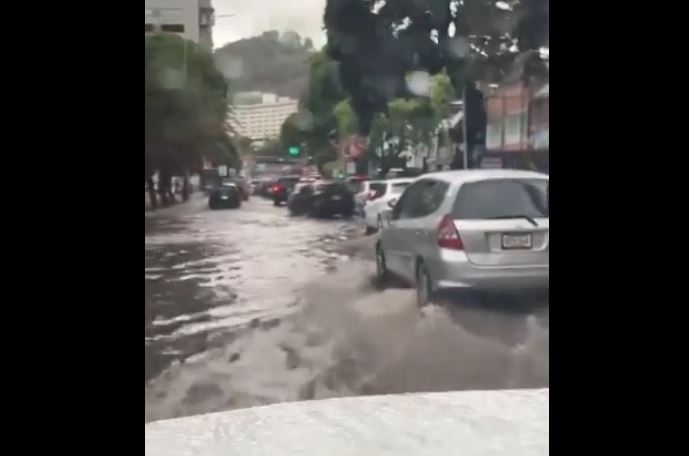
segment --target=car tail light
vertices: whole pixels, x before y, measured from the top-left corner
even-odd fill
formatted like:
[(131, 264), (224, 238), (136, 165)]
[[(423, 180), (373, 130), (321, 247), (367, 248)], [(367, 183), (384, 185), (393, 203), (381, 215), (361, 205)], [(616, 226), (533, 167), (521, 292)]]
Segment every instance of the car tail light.
[(453, 218), (449, 215), (445, 215), (440, 222), (437, 229), (437, 243), (439, 247), (444, 248), (458, 250), (463, 250), (464, 246), (454, 224)]
[(397, 199), (393, 199), (389, 200), (387, 204), (388, 204), (389, 208), (392, 209), (394, 208), (396, 203), (397, 203)]
[(278, 193), (282, 191), (282, 186), (278, 185), (276, 185), (272, 187), (272, 192), (274, 193)]

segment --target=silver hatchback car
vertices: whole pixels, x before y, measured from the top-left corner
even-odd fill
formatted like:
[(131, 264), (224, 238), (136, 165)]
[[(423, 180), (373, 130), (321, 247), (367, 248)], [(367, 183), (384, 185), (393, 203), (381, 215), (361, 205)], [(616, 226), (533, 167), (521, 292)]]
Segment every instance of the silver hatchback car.
[(418, 304), (425, 305), (436, 292), (458, 290), (499, 291), (549, 290), (549, 176), (534, 172), (514, 170), (461, 170), (427, 174), (419, 178), (405, 190), (392, 211), (376, 244), (376, 266), (378, 281), (383, 282), (392, 274), (416, 285)]

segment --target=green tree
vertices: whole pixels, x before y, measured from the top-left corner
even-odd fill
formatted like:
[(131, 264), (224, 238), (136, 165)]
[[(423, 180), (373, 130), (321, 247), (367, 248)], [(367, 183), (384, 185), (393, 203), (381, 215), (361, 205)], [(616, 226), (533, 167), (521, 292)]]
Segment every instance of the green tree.
[(282, 127), (281, 134), (281, 144), (286, 145), (304, 145), (309, 155), (314, 157), (314, 162), (322, 171), (324, 164), (337, 159), (337, 149), (334, 143), (337, 135), (337, 119), (334, 113), (335, 107), (348, 97), (340, 82), (338, 64), (328, 57), (324, 50), (311, 54), (308, 60), (309, 70), (309, 79), (308, 86), (299, 103), (299, 112), (288, 117)]
[(377, 115), (387, 112), (389, 100), (411, 95), (405, 76), (413, 71), (425, 71), (434, 76), (444, 69), (457, 93), (462, 93), (467, 82), (475, 81), (498, 82), (503, 78), (518, 54), (523, 51), (537, 49), (548, 41), (548, 23), (549, 0), (430, 0), (426, 1), (392, 0), (381, 2), (370, 0), (327, 0), (324, 16), (324, 21), (328, 39), (327, 48), (328, 55), (339, 64), (342, 85), (349, 94), (363, 133), (367, 135)]
[(351, 100), (346, 99), (339, 102), (333, 109), (333, 114), (335, 117), (337, 125), (338, 136), (341, 138), (358, 133), (359, 127), (358, 119), (351, 105)]
[(436, 123), (448, 117), (450, 104), (456, 97), (455, 92), (450, 79), (444, 71), (434, 76), (431, 81), (431, 88), (430, 101), (433, 111), (433, 113)]
[[(218, 146), (225, 149), (223, 159), (239, 166), (236, 151), (229, 140), (226, 122), (228, 107), (226, 96), (228, 86), (222, 74), (218, 71), (210, 54), (195, 44), (174, 35), (160, 34), (145, 37), (145, 131), (146, 181), (152, 191), (152, 175), (158, 171), (160, 194), (163, 204), (175, 201), (170, 186), (172, 175), (182, 175), (185, 179), (184, 190), (188, 189), (188, 175), (190, 171), (200, 168), (203, 158), (213, 157), (218, 159)], [(151, 192), (152, 205), (158, 204), (155, 195)], [(189, 196), (185, 190), (184, 197)]]

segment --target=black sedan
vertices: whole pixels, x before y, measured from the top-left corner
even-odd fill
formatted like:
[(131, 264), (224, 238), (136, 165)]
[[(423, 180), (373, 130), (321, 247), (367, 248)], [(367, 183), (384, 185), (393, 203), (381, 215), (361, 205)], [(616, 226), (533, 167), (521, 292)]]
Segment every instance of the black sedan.
[(234, 184), (237, 188), (239, 192), (241, 200), (244, 201), (248, 201), (250, 193), (249, 185), (245, 179), (240, 177), (236, 177), (234, 178), (223, 178), (221, 185), (224, 186), (228, 186)]
[(298, 186), (288, 199), (288, 207), (292, 215), (308, 215), (312, 217), (323, 218), (329, 218), (338, 215), (345, 217), (351, 217), (354, 212), (354, 196), (350, 189), (345, 184), (338, 182), (320, 182), (315, 184), (309, 184), (302, 186)]
[(224, 208), (230, 208), (235, 209), (240, 207), (242, 196), (240, 190), (236, 184), (226, 184), (212, 188), (209, 193), (209, 208), (212, 210)]
[(272, 189), (272, 196), (274, 205), (278, 206), (282, 203), (286, 203), (289, 195), (294, 191), (296, 184), (300, 181), (301, 177), (299, 176), (285, 176), (279, 178), (277, 182)]

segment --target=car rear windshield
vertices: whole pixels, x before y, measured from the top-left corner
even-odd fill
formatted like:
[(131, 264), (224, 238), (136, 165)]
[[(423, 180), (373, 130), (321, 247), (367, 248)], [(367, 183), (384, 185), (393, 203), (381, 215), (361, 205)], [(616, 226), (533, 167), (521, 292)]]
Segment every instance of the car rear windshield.
[(462, 185), (452, 210), (453, 217), (457, 219), (494, 219), (525, 216), (532, 217), (549, 217), (549, 181), (542, 179), (502, 179), (500, 180), (491, 180), (469, 183)]
[(400, 183), (396, 183), (392, 184), (391, 193), (395, 195), (397, 195), (403, 193), (406, 188), (410, 185), (410, 182), (398, 182)]
[(298, 177), (291, 177), (287, 178), (281, 178), (277, 181), (282, 185), (287, 186), (295, 185), (301, 179)]
[(358, 193), (362, 191), (364, 185), (362, 181), (356, 180), (352, 180), (348, 182), (348, 186), (350, 190), (354, 193)]
[(376, 199), (384, 195), (386, 190), (386, 183), (382, 182), (379, 182), (375, 183), (371, 183), (369, 189), (369, 191), (373, 193), (373, 197), (370, 199)]
[(334, 192), (346, 192), (349, 190), (345, 184), (337, 183), (327, 183), (325, 184), (321, 184), (316, 186), (316, 192), (329, 192), (327, 193)]

